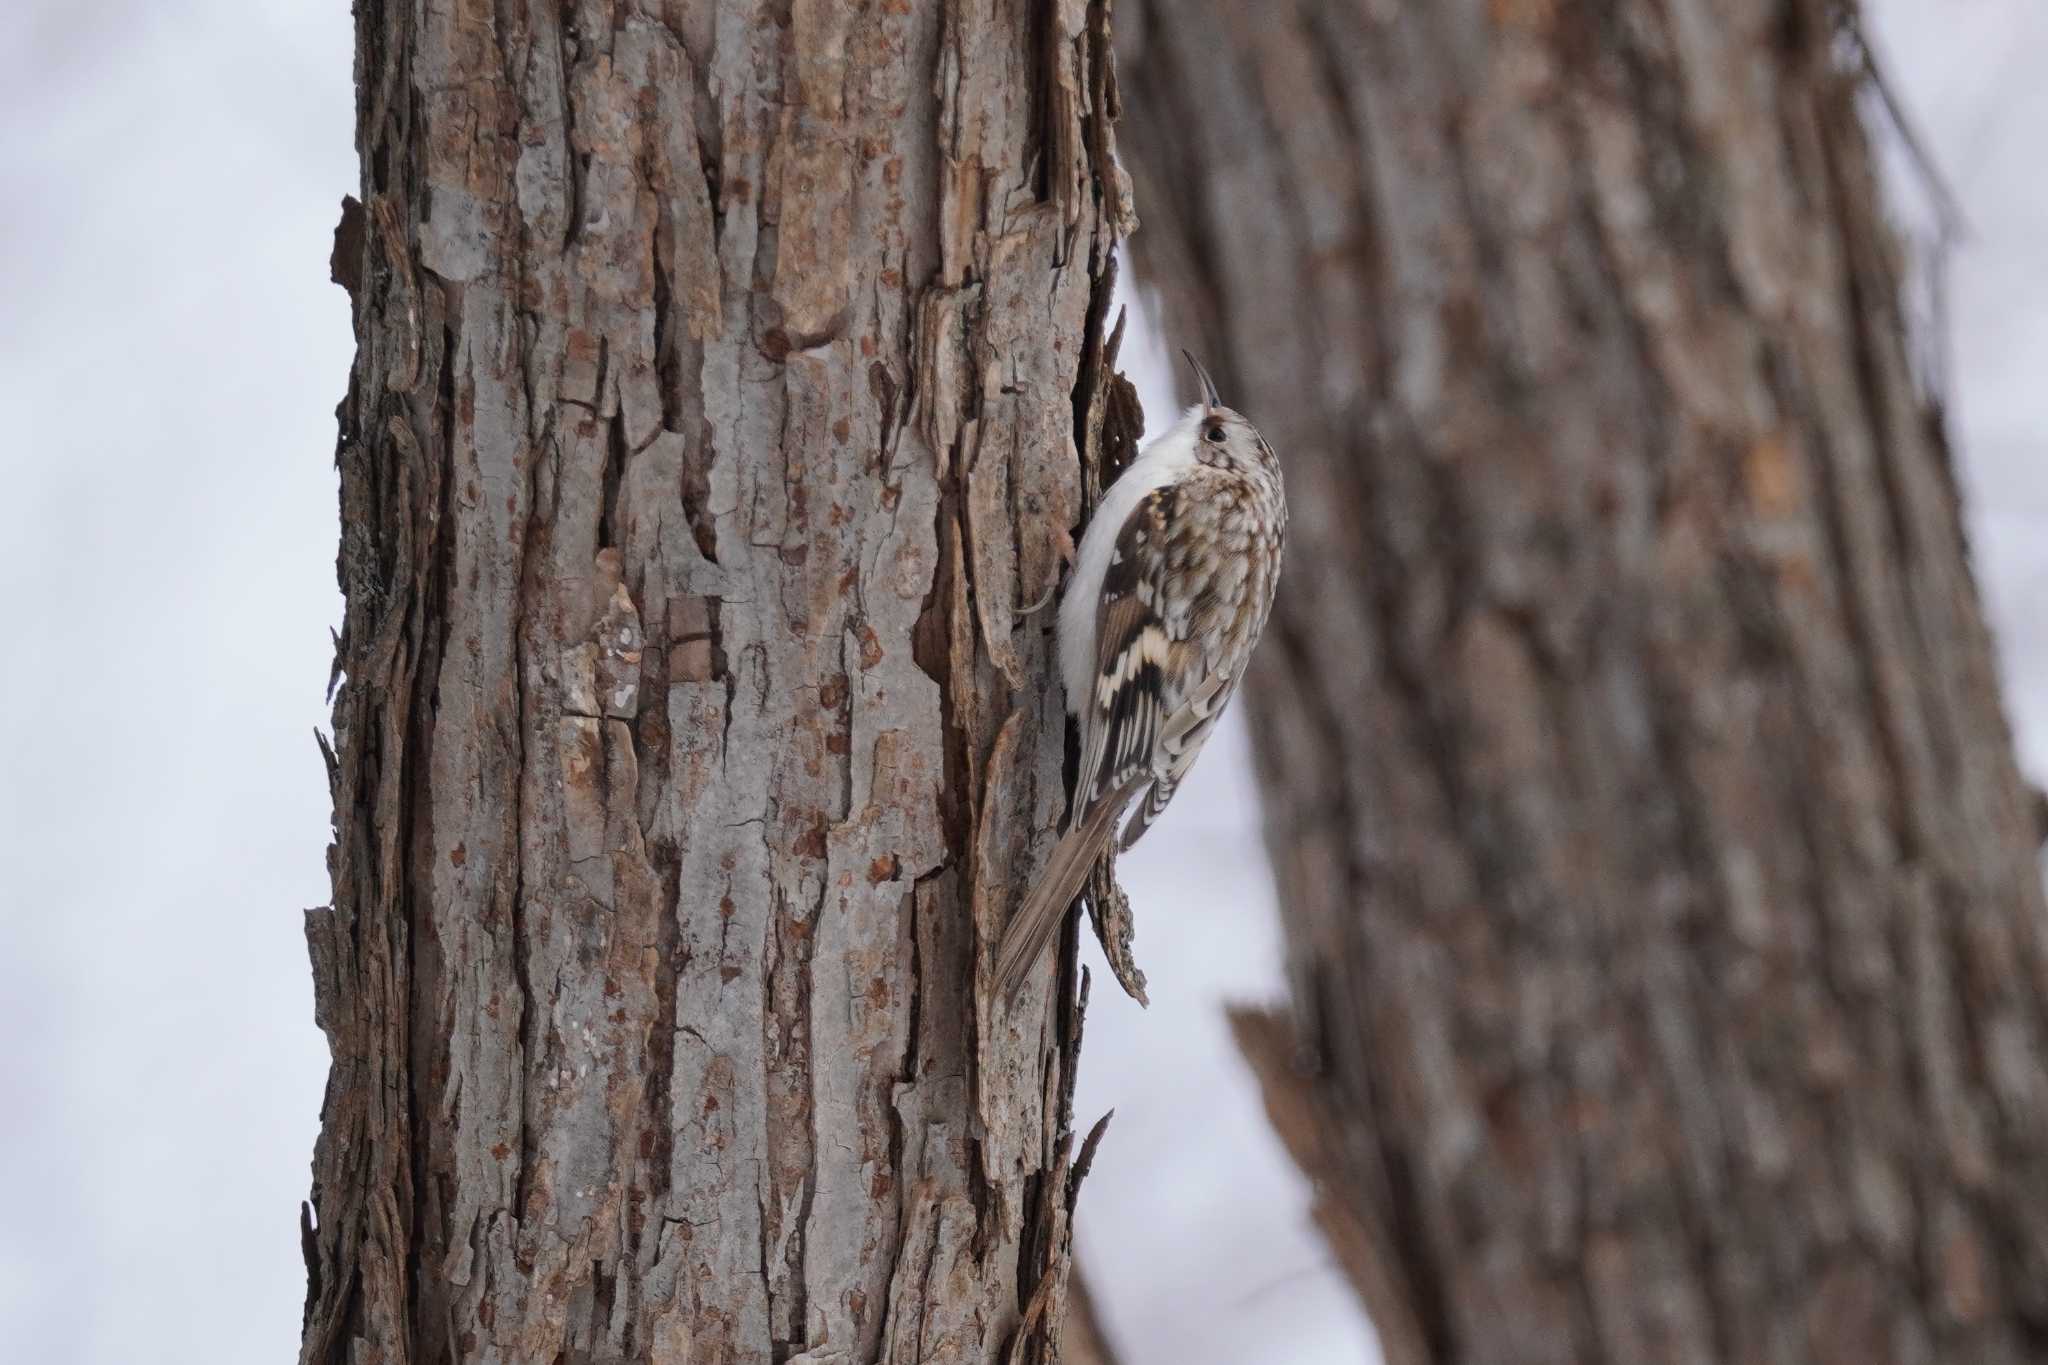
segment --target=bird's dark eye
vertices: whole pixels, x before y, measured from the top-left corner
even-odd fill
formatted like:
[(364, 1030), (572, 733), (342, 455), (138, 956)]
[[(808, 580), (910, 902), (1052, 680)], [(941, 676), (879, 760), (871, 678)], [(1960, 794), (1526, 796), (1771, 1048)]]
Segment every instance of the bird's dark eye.
[(1209, 426), (1204, 433), (1207, 440), (1211, 442), (1222, 443), (1226, 438), (1225, 428), (1220, 422)]

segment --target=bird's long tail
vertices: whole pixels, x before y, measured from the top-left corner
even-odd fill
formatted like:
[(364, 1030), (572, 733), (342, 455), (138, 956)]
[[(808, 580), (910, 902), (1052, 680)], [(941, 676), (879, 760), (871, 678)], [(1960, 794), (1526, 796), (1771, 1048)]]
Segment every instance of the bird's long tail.
[(1013, 1000), (1080, 890), (1116, 827), (1117, 819), (1135, 790), (1134, 786), (1096, 804), (1081, 825), (1062, 835), (1035, 887), (1006, 927), (999, 947), (996, 966), (996, 987), (1006, 1001)]

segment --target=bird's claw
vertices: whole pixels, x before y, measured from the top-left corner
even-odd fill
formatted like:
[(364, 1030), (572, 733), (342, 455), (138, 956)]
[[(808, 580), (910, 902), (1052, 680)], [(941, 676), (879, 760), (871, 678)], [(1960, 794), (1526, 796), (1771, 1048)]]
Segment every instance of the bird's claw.
[[(1069, 531), (1064, 526), (1055, 526), (1052, 536), (1052, 543), (1063, 567), (1072, 567), (1076, 554), (1075, 546)], [(1060, 576), (1056, 574), (1054, 580), (1037, 601), (1027, 606), (1013, 608), (1014, 614), (1020, 618), (1028, 617), (1042, 610), (1052, 602), (1058, 591)]]

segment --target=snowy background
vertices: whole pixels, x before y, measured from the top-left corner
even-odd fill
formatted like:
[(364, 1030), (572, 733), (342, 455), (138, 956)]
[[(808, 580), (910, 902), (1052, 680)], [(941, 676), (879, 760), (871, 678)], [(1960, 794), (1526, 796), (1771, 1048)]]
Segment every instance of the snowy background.
[[(296, 1230), (327, 1057), (312, 1012), (299, 910), (325, 900), (326, 795), (314, 743), (336, 619), (332, 412), (351, 360), (345, 300), (325, 269), (340, 195), (355, 188), (348, 18), (344, 4), (14, 0), (0, 77), (0, 458), (25, 497), (0, 512), (0, 992), (0, 1355), (40, 1365), (270, 1365), (294, 1356), (303, 1288)], [(1082, 1112), (1119, 1111), (1082, 1205), (1081, 1253), (1127, 1365), (1347, 1364), (1372, 1359), (1369, 1331), (1305, 1221), (1306, 1193), (1266, 1129), (1251, 1080), (1227, 1042), (1221, 1002), (1279, 995), (1278, 944), (1241, 731), (1219, 737), (1166, 821), (1125, 864), (1156, 1004), (1143, 1013), (1110, 988), (1097, 991), (1082, 1084)], [(1886, 0), (1872, 8), (1892, 73), (1969, 217), (1949, 283), (1958, 424), (1978, 566), (2001, 642), (2024, 762), (2048, 775), (2048, 630), (2027, 604), (2048, 601), (2048, 182), (2039, 165), (2048, 129), (2048, 9), (2037, 0)], [(1150, 412), (1171, 409), (1156, 344), (1131, 358)], [(1902, 212), (1927, 220), (1900, 175)]]

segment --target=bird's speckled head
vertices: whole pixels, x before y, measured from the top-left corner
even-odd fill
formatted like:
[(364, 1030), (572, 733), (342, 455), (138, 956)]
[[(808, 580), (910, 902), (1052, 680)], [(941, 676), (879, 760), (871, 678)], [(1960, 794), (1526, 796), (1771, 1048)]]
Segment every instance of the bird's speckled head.
[(1182, 351), (1200, 381), (1203, 401), (1188, 408), (1159, 444), (1176, 446), (1195, 462), (1215, 468), (1239, 472), (1263, 482), (1279, 483), (1279, 466), (1270, 445), (1245, 415), (1223, 404), (1210, 375), (1191, 354)]

